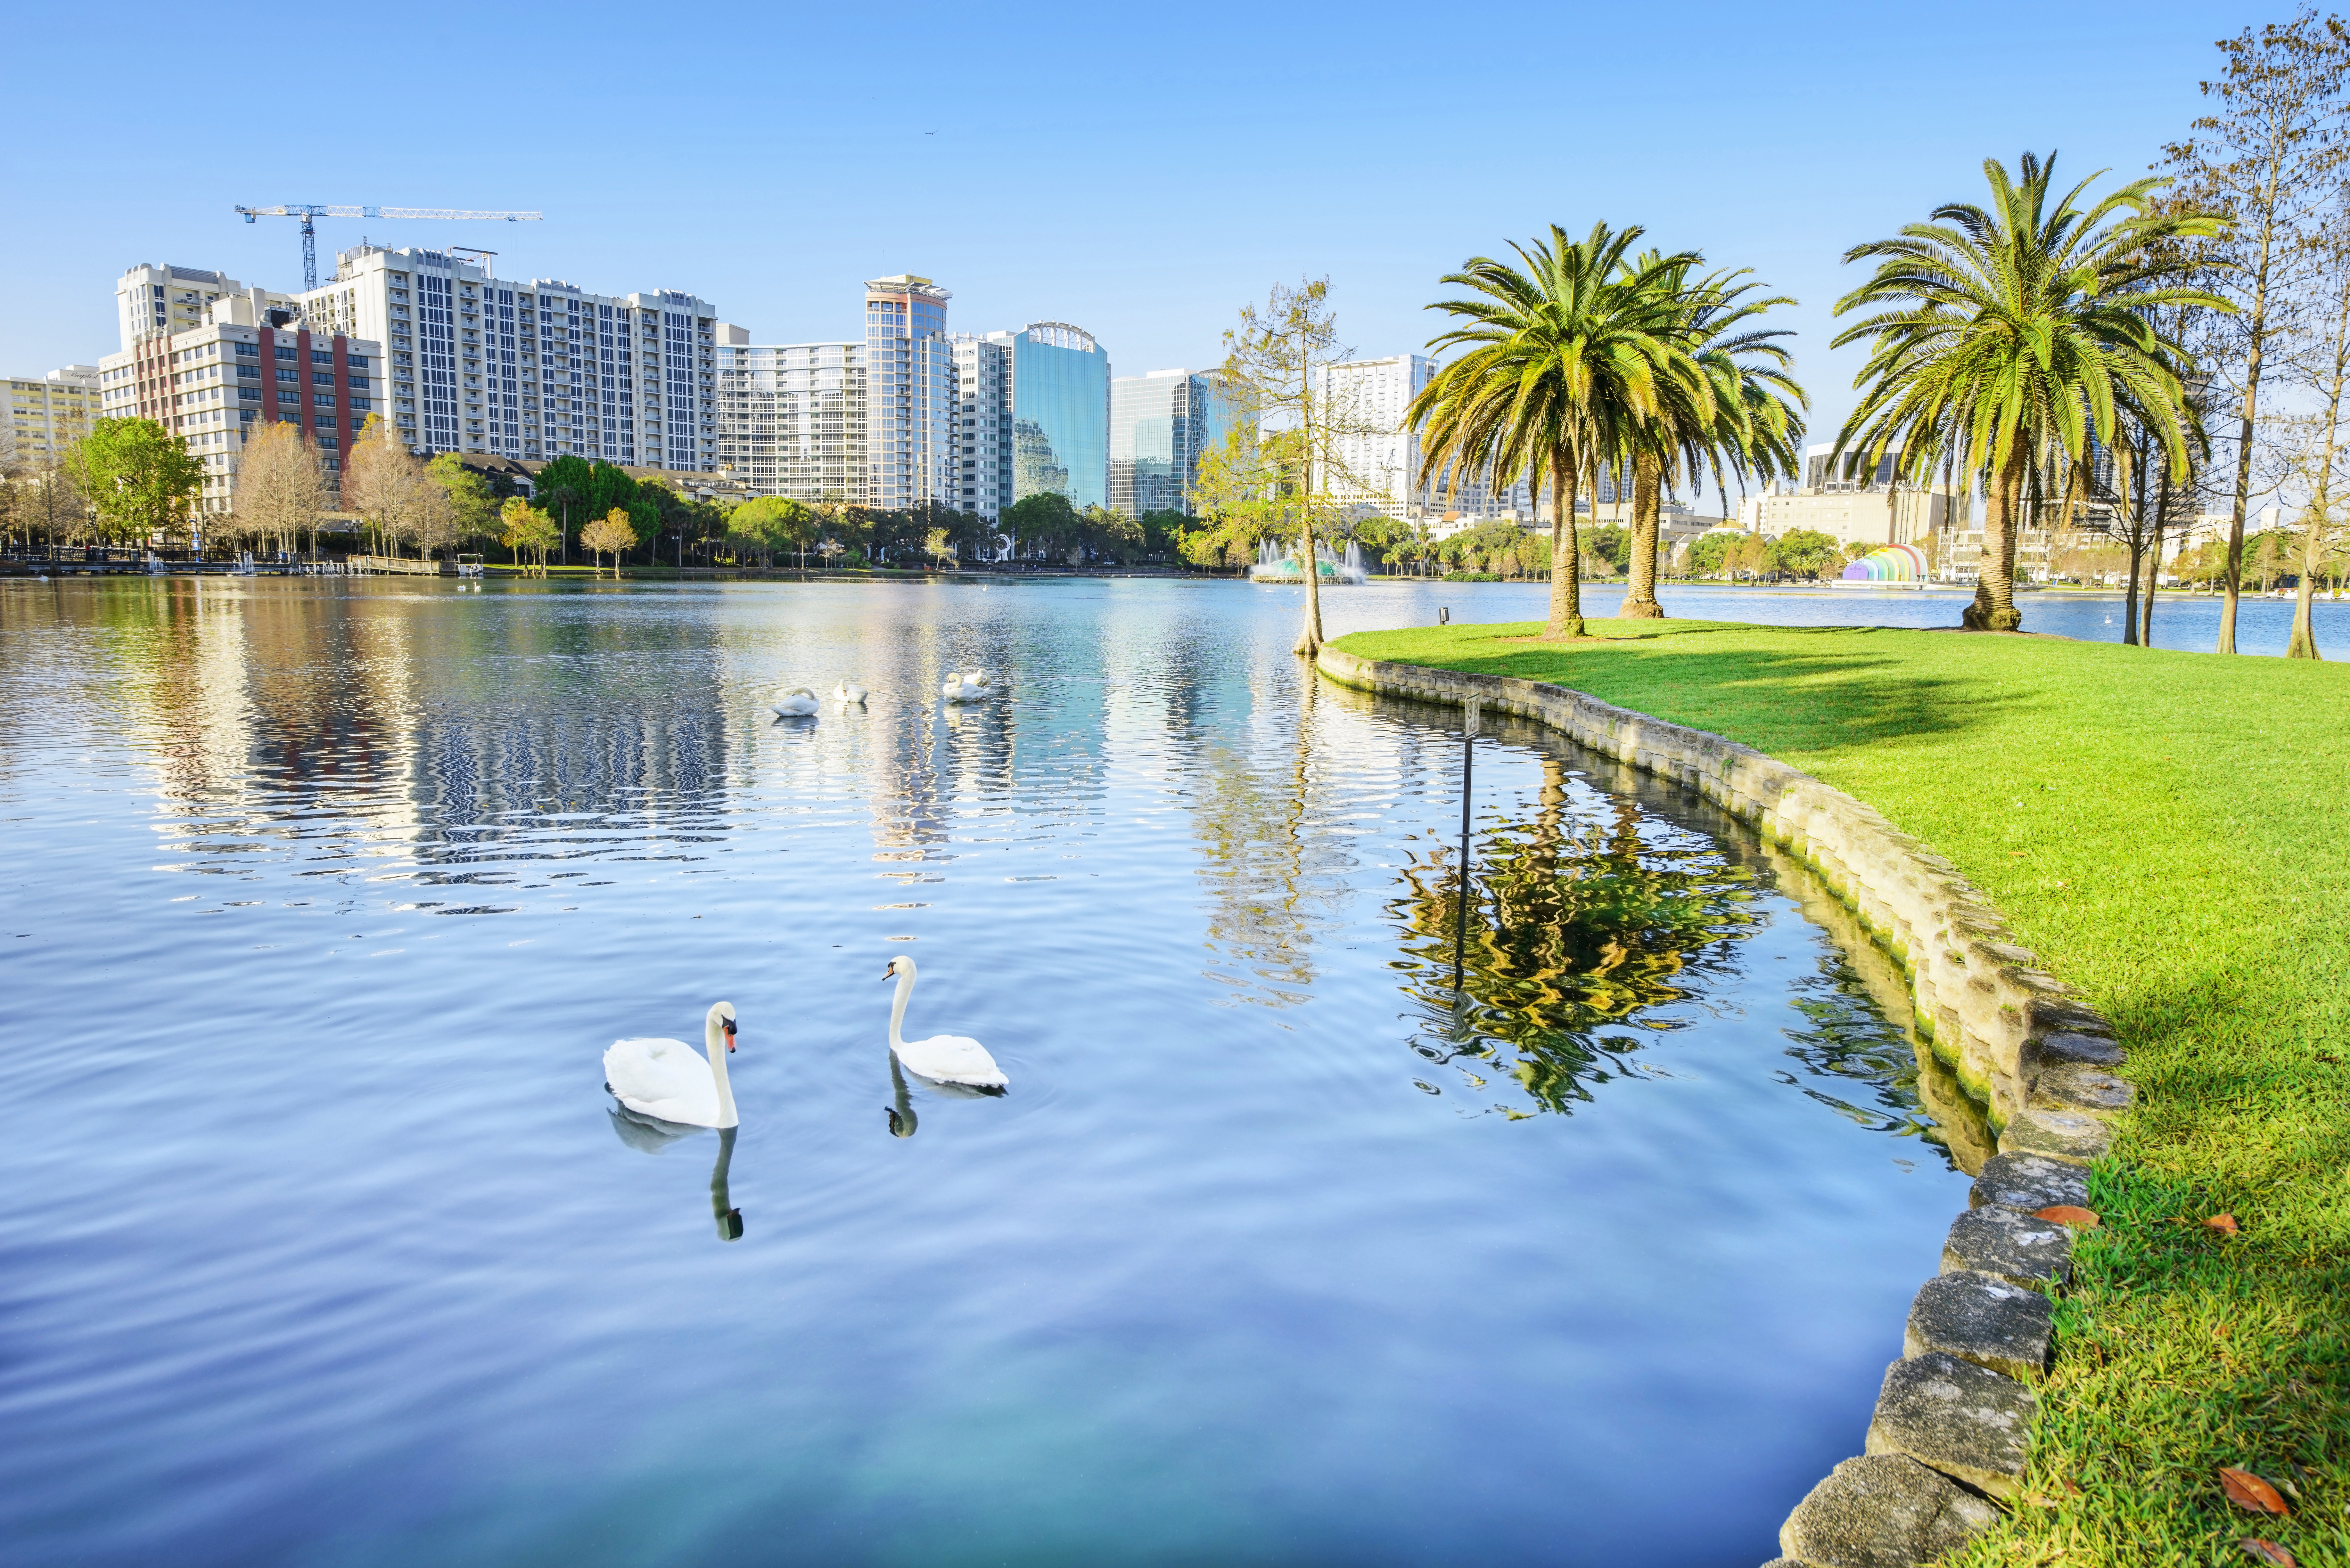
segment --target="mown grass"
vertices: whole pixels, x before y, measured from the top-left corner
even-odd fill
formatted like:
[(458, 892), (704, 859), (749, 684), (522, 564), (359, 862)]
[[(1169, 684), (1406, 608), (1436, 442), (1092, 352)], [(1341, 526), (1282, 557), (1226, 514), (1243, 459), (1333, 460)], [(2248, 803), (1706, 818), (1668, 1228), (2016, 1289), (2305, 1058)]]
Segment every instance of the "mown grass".
[[(2305, 1568), (2350, 1566), (2350, 668), (2010, 636), (1652, 621), (1593, 623), (1594, 641), (1544, 646), (1531, 624), (1357, 633), (1338, 645), (1364, 656), (1548, 680), (1753, 745), (1860, 797), (1947, 856), (2008, 916), (2017, 936), (2115, 1023), (2140, 1096), (2092, 1190), (2106, 1224), (2082, 1238), (2075, 1281), (2059, 1306), (2060, 1350), (2043, 1383), (2027, 1503), (1962, 1557), (1967, 1564), (2249, 1563), (2238, 1542), (2254, 1535), (2286, 1546)], [(2251, 1469), (2288, 1490), (2292, 1519), (2261, 1519), (2229, 1505), (2215, 1473), (2224, 1465)], [(2232, 1237), (2201, 1223), (2225, 1212), (2241, 1227)]]

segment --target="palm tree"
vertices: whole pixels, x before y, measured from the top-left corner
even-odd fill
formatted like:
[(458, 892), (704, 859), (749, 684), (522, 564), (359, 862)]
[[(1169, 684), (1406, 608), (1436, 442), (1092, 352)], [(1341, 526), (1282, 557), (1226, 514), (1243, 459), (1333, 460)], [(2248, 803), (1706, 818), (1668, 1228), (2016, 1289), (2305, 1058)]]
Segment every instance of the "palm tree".
[(1992, 204), (1945, 203), (1928, 223), (1905, 225), (1898, 237), (1853, 247), (1845, 262), (1877, 259), (1877, 272), (1837, 304), (1836, 311), (1874, 310), (1834, 339), (1835, 348), (1868, 338), (1872, 356), (1854, 383), (1866, 390), (1838, 435), (1831, 464), (1857, 445), (1864, 471), (1873, 471), (1890, 450), (1897, 477), (1923, 483), (1946, 446), (1959, 448), (1964, 471), (1985, 478), (1986, 511), (1978, 593), (1963, 621), (1971, 629), (2013, 630), (2021, 625), (2012, 595), (2017, 505), (2035, 453), (2054, 447), (2077, 463), (2090, 441), (2112, 441), (2117, 402), (2143, 412), (2176, 478), (2184, 479), (2189, 461), (2180, 371), (2192, 358), (2153, 321), (2158, 306), (2189, 304), (2230, 308), (2206, 291), (2167, 286), (2162, 242), (2217, 233), (2218, 219), (2158, 210), (2152, 195), (2168, 181), (2150, 176), (2112, 192), (2085, 212), (2076, 204), (2097, 174), (2051, 202), (2054, 161), (2025, 152), (2015, 181), (1996, 159), (1984, 161)]
[(1789, 372), (1791, 355), (1777, 340), (1793, 335), (1785, 329), (1761, 329), (1749, 324), (1773, 306), (1796, 303), (1789, 296), (1746, 297), (1762, 285), (1739, 282), (1750, 269), (1717, 273), (1688, 286), (1686, 265), (1669, 275), (1686, 347), (1703, 372), (1711, 398), (1701, 400), (1678, 389), (1634, 447), (1633, 537), (1629, 586), (1620, 614), (1631, 618), (1660, 618), (1664, 612), (1655, 598), (1662, 487), (1686, 480), (1700, 493), (1708, 471), (1725, 497), (1729, 473), (1768, 479), (1796, 472), (1806, 397)]
[(1451, 486), (1482, 476), (1497, 488), (1528, 479), (1537, 505), (1545, 479), (1553, 495), (1552, 584), (1546, 639), (1584, 636), (1580, 595), (1580, 543), (1575, 520), (1579, 491), (1603, 469), (1617, 469), (1638, 434), (1657, 419), (1666, 396), (1679, 395), (1710, 406), (1711, 385), (1680, 340), (1669, 278), (1698, 262), (1690, 253), (1625, 262), (1642, 229), (1614, 231), (1600, 223), (1579, 243), (1552, 224), (1548, 240), (1512, 245), (1521, 265), (1479, 256), (1442, 280), (1478, 295), (1430, 305), (1463, 321), (1431, 341), (1431, 348), (1465, 347), (1469, 352), (1439, 371), (1413, 400), (1404, 424), (1424, 430), (1419, 485), (1448, 474)]

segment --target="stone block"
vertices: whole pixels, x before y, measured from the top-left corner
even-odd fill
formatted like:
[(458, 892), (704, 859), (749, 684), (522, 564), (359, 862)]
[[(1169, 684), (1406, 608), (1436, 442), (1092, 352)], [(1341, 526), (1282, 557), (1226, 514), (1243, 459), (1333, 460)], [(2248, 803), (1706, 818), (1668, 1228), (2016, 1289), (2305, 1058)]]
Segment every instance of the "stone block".
[(2000, 1147), (2002, 1153), (2027, 1153), (2085, 1166), (2104, 1156), (2111, 1147), (2113, 1128), (2102, 1116), (2080, 1112), (2026, 1107), (2012, 1116), (2001, 1133)]
[(1864, 1456), (1842, 1461), (1800, 1502), (1779, 1531), (1783, 1555), (1812, 1568), (1916, 1568), (1959, 1548), (1998, 1519), (1997, 1508), (1904, 1454)]
[(2099, 1034), (2066, 1030), (2043, 1033), (2026, 1042), (2021, 1054), (2026, 1071), (2043, 1070), (2062, 1065), (2075, 1064), (2111, 1069), (2117, 1068), (2125, 1062), (2125, 1054), (2111, 1038)]
[(2037, 1412), (2036, 1397), (2022, 1383), (1948, 1354), (1932, 1353), (1898, 1361), (1888, 1369), (1864, 1447), (1870, 1455), (1903, 1454), (1994, 1497), (2012, 1498), (2021, 1491), (2032, 1422)]
[(1998, 1206), (2031, 1213), (2055, 1204), (2086, 1206), (2088, 1194), (2087, 1173), (2079, 1166), (2032, 1155), (1998, 1153), (1984, 1163), (1970, 1192), (1970, 1207)]
[(2031, 1108), (2075, 1111), (2090, 1115), (2109, 1116), (2128, 1109), (2135, 1100), (2134, 1086), (2106, 1069), (2086, 1064), (2064, 1064), (2043, 1069), (2033, 1080), (2029, 1103)]
[(1946, 1239), (1941, 1261), (1944, 1272), (1966, 1270), (1993, 1275), (2012, 1284), (2029, 1285), (2045, 1282), (2061, 1283), (2069, 1277), (2072, 1238), (2066, 1228), (2002, 1206), (1971, 1209), (1956, 1218)]
[(1963, 1270), (1945, 1273), (1925, 1283), (1913, 1302), (1905, 1332), (1904, 1355), (1913, 1358), (1939, 1352), (2019, 1380), (2037, 1374), (2046, 1366), (2052, 1338), (2053, 1303), (2044, 1296), (1990, 1274)]

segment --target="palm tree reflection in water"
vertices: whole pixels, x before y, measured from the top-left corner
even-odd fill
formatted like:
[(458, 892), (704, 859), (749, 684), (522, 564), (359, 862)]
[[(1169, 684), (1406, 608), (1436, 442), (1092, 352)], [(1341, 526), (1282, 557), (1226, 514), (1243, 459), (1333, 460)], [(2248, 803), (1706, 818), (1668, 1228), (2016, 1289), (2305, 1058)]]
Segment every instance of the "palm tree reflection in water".
[[(1454, 851), (1443, 846), (1403, 872), (1409, 891), (1389, 907), (1408, 934), (1396, 967), (1427, 1023), (1413, 1048), (1430, 1063), (1491, 1062), (1513, 1075), (1540, 1107), (1565, 1113), (1607, 1075), (1631, 1071), (1621, 1056), (1642, 1043), (1597, 1033), (1646, 1010), (1689, 997), (1685, 981), (1695, 972), (1730, 970), (1730, 945), (1759, 926), (1751, 874), (1702, 837), (1673, 831), (1644, 838), (1642, 814), (1631, 800), (1601, 794), (1570, 804), (1563, 763), (1545, 756), (1537, 813), (1530, 822), (1490, 830), (1476, 849), (1468, 914), (1464, 984), (1457, 996), (1449, 984), (1462, 887)], [(1643, 1028), (1671, 1028), (1671, 1019), (1651, 1018)], [(1471, 1087), (1485, 1082), (1462, 1064)]]

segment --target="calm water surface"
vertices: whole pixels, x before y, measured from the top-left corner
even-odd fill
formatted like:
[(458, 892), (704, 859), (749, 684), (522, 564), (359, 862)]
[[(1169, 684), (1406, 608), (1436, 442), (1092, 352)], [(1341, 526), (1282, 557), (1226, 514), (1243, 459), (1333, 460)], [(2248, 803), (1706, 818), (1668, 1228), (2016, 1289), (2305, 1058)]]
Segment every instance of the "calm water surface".
[[(1860, 1440), (1877, 1382), (1963, 1188), (1924, 1117), (1906, 1044), (1765, 852), (1700, 806), (1523, 729), (1480, 742), (1467, 999), (1451, 993), (1461, 747), (1443, 712), (1379, 705), (1300, 676), (1289, 593), (1192, 583), (570, 588), (262, 582), (11, 585), (0, 589), (0, 807), (6, 853), (5, 1005), (16, 1106), (0, 1168), (0, 1553), (14, 1564), (1754, 1563), (1792, 1501)], [(598, 1057), (615, 1035), (685, 1036), (722, 996), (740, 1011), (740, 1135), (663, 1137), (612, 1116)], [(977, 1035), (1014, 1081), (1003, 1100), (949, 1099), (892, 1083), (883, 964), (920, 960), (908, 1033)], [(1332, 594), (1333, 628), (1428, 619), (1459, 587)], [(763, 697), (847, 676), (874, 689), (867, 710), (778, 723)], [(943, 672), (977, 662), (1007, 688), (986, 708), (941, 711)]]

